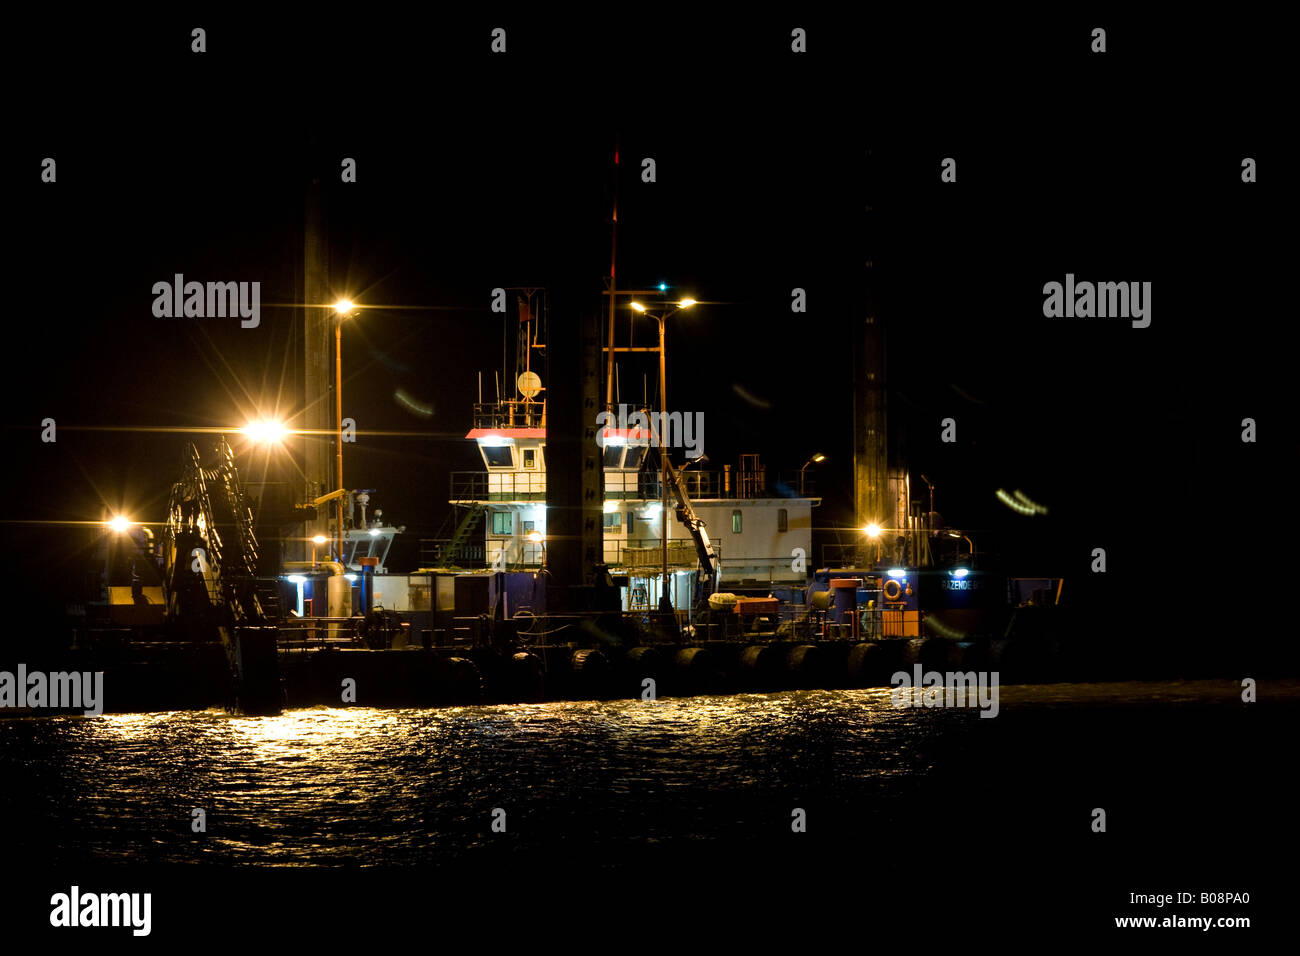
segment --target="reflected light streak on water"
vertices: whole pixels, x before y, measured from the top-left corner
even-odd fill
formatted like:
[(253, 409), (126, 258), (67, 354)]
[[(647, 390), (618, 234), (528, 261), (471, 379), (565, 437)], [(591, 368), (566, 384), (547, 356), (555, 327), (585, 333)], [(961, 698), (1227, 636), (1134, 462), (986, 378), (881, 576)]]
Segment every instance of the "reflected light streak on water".
[[(199, 861), (285, 865), (407, 864), (455, 861), (467, 854), (579, 846), (626, 848), (680, 840), (735, 840), (789, 816), (792, 805), (888, 828), (894, 810), (934, 789), (934, 772), (1004, 734), (1020, 711), (1041, 722), (1057, 711), (1123, 710), (1124, 706), (1232, 706), (1239, 695), (1234, 681), (1002, 689), (1002, 717), (981, 721), (976, 710), (894, 709), (887, 689), (413, 710), (304, 709), (269, 718), (232, 717), (219, 711), (0, 720), (0, 770), (7, 785), (0, 797), (0, 835), (54, 859), (169, 863)], [(490, 832), (490, 811), (505, 807), (510, 822), (506, 834)], [(206, 811), (207, 833), (191, 833), (191, 809)], [(990, 752), (1010, 761), (1019, 742)], [(960, 792), (977, 771), (955, 777)], [(1300, 700), (1300, 684), (1291, 681), (1285, 692)], [(967, 796), (944, 796), (959, 807)]]

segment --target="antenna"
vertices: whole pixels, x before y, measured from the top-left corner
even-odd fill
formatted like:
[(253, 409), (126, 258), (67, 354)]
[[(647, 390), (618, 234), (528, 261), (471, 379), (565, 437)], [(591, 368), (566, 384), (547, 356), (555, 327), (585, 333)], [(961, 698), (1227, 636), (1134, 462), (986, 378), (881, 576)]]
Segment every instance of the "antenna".
[(617, 402), (621, 402), (621, 389), (618, 365), (616, 363), (615, 368), (615, 399)]
[(615, 272), (617, 241), (618, 207), (618, 185), (619, 145), (616, 135), (614, 149), (613, 202), (611, 234), (611, 258), (609, 280), (609, 305), (608, 336), (609, 358), (607, 374), (606, 402), (608, 411), (612, 411), (612, 394), (614, 390), (615, 370), (615, 353), (616, 283)]
[(481, 406), (482, 403), (482, 373), (480, 369), (478, 372), (478, 401)]
[(494, 380), (496, 384), (497, 402), (499, 405), (501, 401), (500, 392), (500, 373), (494, 370)]

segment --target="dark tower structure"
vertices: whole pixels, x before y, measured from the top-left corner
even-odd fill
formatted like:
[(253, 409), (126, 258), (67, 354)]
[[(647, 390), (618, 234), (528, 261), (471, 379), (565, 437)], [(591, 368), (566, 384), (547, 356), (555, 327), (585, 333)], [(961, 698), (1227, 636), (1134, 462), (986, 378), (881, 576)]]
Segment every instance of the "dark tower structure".
[(897, 515), (897, 499), (891, 496), (888, 445), (884, 334), (883, 326), (873, 314), (857, 320), (854, 347), (854, 488), (856, 525), (860, 529), (874, 523), (884, 528), (894, 528)]
[[(329, 302), (328, 253), (322, 183), (313, 168), (308, 182), (304, 213), (304, 230), (301, 321), (303, 332), (303, 419), (300, 426), (312, 432), (300, 438), (305, 482), (300, 494), (307, 502), (335, 489), (329, 436), (334, 428), (330, 384), (334, 364), (332, 326), (334, 311), (324, 306)], [(318, 508), (316, 521), (307, 523), (303, 538), (308, 539), (317, 534), (328, 534), (329, 506)], [(310, 560), (310, 546), (304, 539), (298, 553), (285, 555), (289, 559)]]
[(548, 364), (550, 378), (547, 403), (547, 487), (548, 567), (551, 574), (546, 605), (551, 610), (591, 610), (596, 566), (603, 562), (603, 476), (602, 453), (596, 442), (596, 419), (602, 409), (599, 319), (595, 309), (567, 296), (557, 299), (551, 311)]

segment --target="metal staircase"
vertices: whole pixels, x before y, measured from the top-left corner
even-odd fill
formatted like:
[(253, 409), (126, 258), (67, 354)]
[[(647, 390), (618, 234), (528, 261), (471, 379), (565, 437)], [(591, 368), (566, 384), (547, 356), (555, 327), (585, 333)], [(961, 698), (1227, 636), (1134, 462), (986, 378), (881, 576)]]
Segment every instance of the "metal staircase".
[(462, 506), (466, 509), (448, 538), (445, 534), (456, 517), (456, 509), (449, 512), (435, 538), (422, 540), (421, 561), (429, 565), (456, 566), (470, 566), (465, 557), (474, 534), (479, 527), (486, 512), (482, 505), (476, 503)]
[(182, 460), (181, 477), (172, 487), (164, 545), (164, 583), (169, 623), (196, 639), (219, 639), (226, 651), (234, 682), (237, 707), (245, 712), (279, 713), (280, 699), (275, 627), (271, 624), (275, 606), (273, 585), (257, 580), (258, 549), (252, 513), (244, 496), (231, 448), (223, 437), (216, 447), (215, 464), (205, 468), (195, 445), (188, 443)]
[(482, 522), (485, 512), (481, 505), (475, 504), (470, 506), (456, 528), (447, 547), (447, 556), (456, 563), (464, 547), (469, 541), (471, 536)]

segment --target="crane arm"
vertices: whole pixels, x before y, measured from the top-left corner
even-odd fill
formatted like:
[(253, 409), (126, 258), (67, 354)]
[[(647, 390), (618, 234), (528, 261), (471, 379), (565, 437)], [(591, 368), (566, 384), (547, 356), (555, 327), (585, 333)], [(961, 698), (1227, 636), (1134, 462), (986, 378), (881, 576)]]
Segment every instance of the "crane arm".
[(701, 566), (700, 583), (702, 592), (707, 598), (716, 580), (719, 562), (706, 530), (705, 523), (694, 510), (680, 476), (682, 470), (672, 465), (671, 461), (667, 461), (666, 472), (669, 478), (669, 484), (677, 503), (676, 514), (678, 519), (688, 530), (694, 542)]

